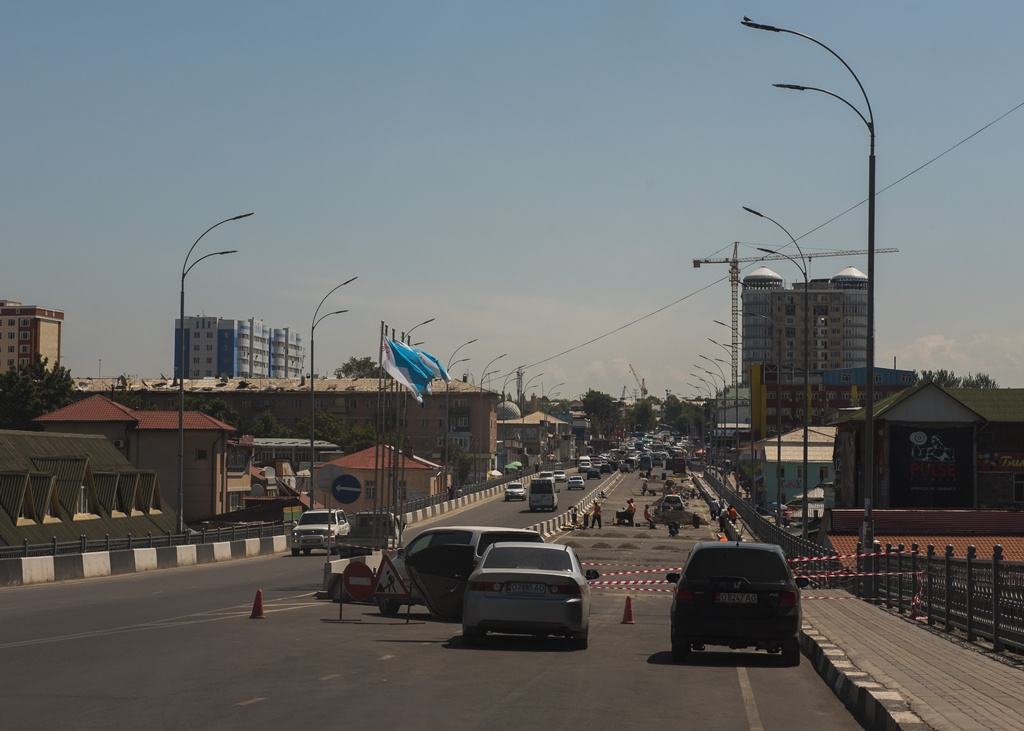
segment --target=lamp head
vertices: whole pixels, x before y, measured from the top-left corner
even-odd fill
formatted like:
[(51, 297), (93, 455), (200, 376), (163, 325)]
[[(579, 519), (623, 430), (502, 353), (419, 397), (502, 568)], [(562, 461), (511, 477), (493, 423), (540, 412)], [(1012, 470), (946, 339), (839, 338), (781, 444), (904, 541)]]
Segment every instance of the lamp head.
[(759, 217), (764, 217), (763, 214), (757, 211), (745, 206), (743, 206), (743, 210), (747, 211), (747, 212)]
[(777, 83), (772, 85), (777, 88), (794, 90), (803, 91), (808, 89), (808, 87), (792, 84), (783, 84)]
[(237, 220), (248, 217), (254, 215), (254, 212), (250, 212), (248, 213), (239, 215), (232, 218), (231, 221)]
[(781, 32), (781, 29), (773, 26), (757, 23), (753, 21), (746, 16), (745, 15), (740, 24), (750, 28), (774, 32)]

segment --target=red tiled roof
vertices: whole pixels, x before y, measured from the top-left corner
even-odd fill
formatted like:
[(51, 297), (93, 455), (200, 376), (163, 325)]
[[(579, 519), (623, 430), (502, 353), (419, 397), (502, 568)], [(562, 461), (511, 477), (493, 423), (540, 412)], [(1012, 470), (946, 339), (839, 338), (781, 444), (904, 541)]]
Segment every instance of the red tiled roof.
[[(966, 558), (968, 546), (974, 545), (979, 560), (991, 560), (993, 547), (998, 544), (1003, 547), (1003, 559), (1009, 561), (1024, 561), (1024, 536), (1016, 535), (924, 535), (898, 534), (876, 534), (875, 538), (881, 545), (884, 552), (886, 544), (891, 544), (894, 551), (901, 542), (906, 552), (910, 551), (913, 543), (917, 542), (919, 554), (925, 557), (929, 543), (934, 545), (936, 556), (944, 556), (946, 545), (953, 545), (955, 558)], [(842, 556), (855, 554), (858, 539), (857, 535), (830, 535), (829, 540), (836, 551)], [(853, 568), (855, 561), (844, 559), (842, 563), (849, 568)]]
[[(96, 395), (36, 418), (34, 421), (48, 423), (117, 422), (133, 424), (134, 428), (140, 430), (174, 430), (178, 429), (179, 411), (137, 411), (115, 402), (101, 395)], [(198, 411), (185, 411), (182, 418), (185, 429), (197, 431), (235, 431), (234, 427)]]
[(37, 417), (32, 421), (43, 422), (133, 422), (137, 420), (136, 412), (101, 395), (95, 395), (44, 415)]
[[(324, 463), (351, 470), (372, 470), (381, 465), (382, 461), (393, 459), (393, 448), (389, 446), (385, 447), (386, 451), (382, 453), (380, 457), (377, 456), (381, 449), (379, 445)], [(399, 468), (410, 470), (438, 470), (440, 466), (418, 458), (412, 458), (403, 454), (399, 456)]]

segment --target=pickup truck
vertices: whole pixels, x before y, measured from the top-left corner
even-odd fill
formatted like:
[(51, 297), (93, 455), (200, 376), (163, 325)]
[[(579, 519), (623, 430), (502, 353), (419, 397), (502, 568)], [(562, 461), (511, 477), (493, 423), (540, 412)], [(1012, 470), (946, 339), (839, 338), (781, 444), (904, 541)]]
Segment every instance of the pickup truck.
[(330, 554), (339, 551), (340, 541), (350, 534), (350, 525), (343, 510), (334, 510), (318, 509), (305, 511), (293, 527), (289, 541), (292, 555), (297, 556), (301, 550), (305, 555), (309, 555), (314, 548), (325, 550)]

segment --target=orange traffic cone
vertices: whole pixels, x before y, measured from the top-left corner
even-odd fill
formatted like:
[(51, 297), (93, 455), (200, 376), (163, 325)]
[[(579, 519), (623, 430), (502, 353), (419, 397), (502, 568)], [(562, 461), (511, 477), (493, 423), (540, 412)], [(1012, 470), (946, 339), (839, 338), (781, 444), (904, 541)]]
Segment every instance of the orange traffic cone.
[(624, 624), (636, 624), (633, 615), (631, 596), (627, 596), (623, 616), (621, 623)]
[(263, 604), (262, 590), (257, 590), (250, 619), (265, 619)]

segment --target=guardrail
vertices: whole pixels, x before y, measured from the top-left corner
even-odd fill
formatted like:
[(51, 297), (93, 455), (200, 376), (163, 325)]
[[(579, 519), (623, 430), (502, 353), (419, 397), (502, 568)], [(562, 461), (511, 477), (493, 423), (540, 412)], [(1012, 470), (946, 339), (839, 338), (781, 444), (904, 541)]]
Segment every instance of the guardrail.
[(1005, 649), (1024, 650), (1024, 562), (1004, 561), (1002, 546), (994, 545), (992, 559), (979, 559), (975, 546), (968, 546), (966, 557), (956, 558), (952, 545), (947, 545), (940, 556), (932, 543), (922, 555), (916, 542), (907, 551), (903, 544), (886, 544), (884, 550), (877, 541), (869, 553), (858, 544), (858, 570), (866, 576), (858, 585), (858, 596), (884, 603), (886, 607), (916, 617), (924, 617), (929, 625), (941, 624), (946, 631), (961, 630), (970, 642), (982, 637), (990, 641), (997, 652)]
[(51, 556), (130, 550), (137, 548), (157, 548), (171, 546), (217, 543), (227, 540), (236, 540), (268, 537), (285, 534), (285, 527), (283, 523), (236, 524), (230, 527), (206, 528), (181, 534), (170, 534), (135, 536), (129, 533), (123, 538), (107, 536), (103, 539), (88, 540), (83, 534), (78, 541), (58, 542), (55, 537), (52, 542), (43, 544), (30, 544), (26, 541), (20, 546), (0, 547), (0, 560), (5, 559), (41, 556)]

